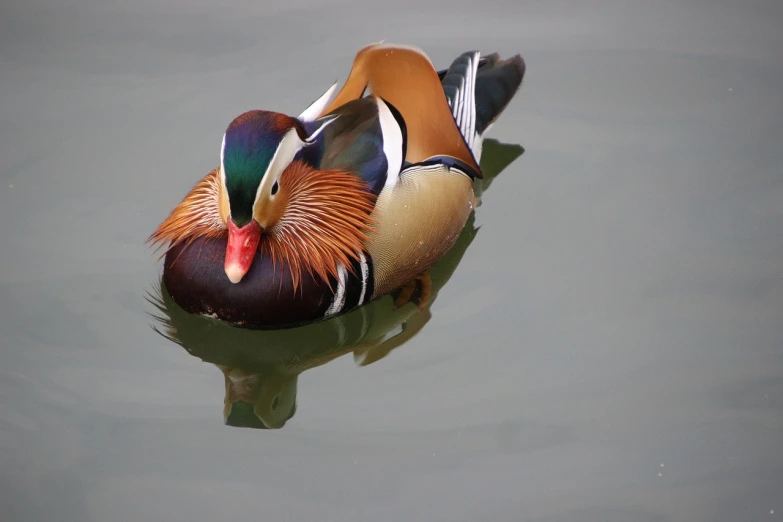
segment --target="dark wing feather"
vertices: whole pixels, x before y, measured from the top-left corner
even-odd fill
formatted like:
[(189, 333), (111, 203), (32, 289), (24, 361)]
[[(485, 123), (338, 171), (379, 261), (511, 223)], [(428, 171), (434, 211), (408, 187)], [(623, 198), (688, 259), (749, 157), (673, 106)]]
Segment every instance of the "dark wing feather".
[[(361, 98), (349, 102), (333, 111), (330, 115), (338, 115), (337, 119), (326, 128), (317, 138), (317, 143), (303, 151), (303, 158), (320, 170), (337, 169), (353, 173), (365, 180), (368, 184), (371, 192), (378, 196), (387, 178), (388, 163), (383, 148), (383, 140), (376, 101), (371, 98)], [(304, 123), (306, 127), (313, 124)]]
[[(476, 119), (475, 130), (477, 134), (482, 135), (486, 129), (506, 107), (517, 91), (521, 84), (525, 73), (525, 63), (519, 54), (502, 61), (497, 53), (493, 53), (480, 58), (476, 78), (475, 94), (476, 104)], [(449, 68), (438, 72), (439, 77), (443, 85), (446, 96), (450, 103), (453, 99), (467, 70), (467, 56), (473, 53), (464, 53), (455, 60)]]

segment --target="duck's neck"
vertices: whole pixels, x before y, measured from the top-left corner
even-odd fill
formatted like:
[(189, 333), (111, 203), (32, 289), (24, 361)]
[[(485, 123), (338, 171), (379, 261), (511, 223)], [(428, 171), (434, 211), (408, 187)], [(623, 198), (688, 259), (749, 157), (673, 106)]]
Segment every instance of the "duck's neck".
[(337, 170), (318, 171), (300, 161), (294, 161), (281, 178), (280, 193), (285, 193), (288, 203), (279, 222), (262, 238), (261, 245), (262, 254), (271, 256), (276, 267), (281, 263), (288, 266), (292, 275), (294, 290), (298, 288), (304, 270), (330, 284), (330, 278), (338, 278), (338, 265), (349, 267), (364, 249), (372, 226), (371, 219), (375, 198), (362, 179), (352, 174)]

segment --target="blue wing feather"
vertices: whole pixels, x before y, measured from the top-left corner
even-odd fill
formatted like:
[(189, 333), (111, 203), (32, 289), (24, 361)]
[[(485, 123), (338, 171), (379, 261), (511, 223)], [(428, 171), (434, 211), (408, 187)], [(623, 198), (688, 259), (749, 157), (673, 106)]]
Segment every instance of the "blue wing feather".
[[(371, 192), (378, 195), (384, 186), (387, 176), (388, 164), (383, 148), (383, 138), (380, 125), (377, 106), (372, 98), (363, 98), (349, 102), (334, 111), (339, 117), (318, 136), (314, 145), (307, 147), (300, 152), (301, 158), (320, 170), (338, 169), (353, 173), (367, 182)], [(303, 123), (308, 133), (315, 123)]]

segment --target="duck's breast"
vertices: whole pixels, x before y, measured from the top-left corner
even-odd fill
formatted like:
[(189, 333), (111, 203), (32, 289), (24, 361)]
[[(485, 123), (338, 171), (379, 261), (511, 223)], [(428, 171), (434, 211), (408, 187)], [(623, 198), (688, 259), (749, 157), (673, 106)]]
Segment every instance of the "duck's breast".
[(295, 293), (289, 268), (280, 264), (273, 266), (271, 258), (258, 252), (249, 271), (239, 283), (234, 284), (229, 281), (223, 269), (226, 246), (226, 238), (199, 238), (189, 243), (181, 243), (170, 249), (165, 258), (163, 278), (166, 289), (176, 303), (188, 312), (210, 316), (241, 326), (259, 328), (276, 328), (297, 325), (323, 318), (332, 303), (334, 293), (326, 284), (313, 278), (305, 271), (300, 280), (300, 286)]

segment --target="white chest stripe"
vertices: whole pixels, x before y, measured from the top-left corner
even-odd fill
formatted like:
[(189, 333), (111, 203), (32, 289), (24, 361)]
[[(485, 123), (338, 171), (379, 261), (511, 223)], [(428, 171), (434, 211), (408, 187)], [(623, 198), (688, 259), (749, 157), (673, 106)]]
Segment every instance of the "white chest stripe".
[(357, 306), (364, 304), (365, 297), (367, 288), (367, 282), (369, 274), (369, 267), (365, 256), (361, 253), (359, 254), (360, 258), (361, 280), (362, 287)]
[(384, 153), (386, 157), (388, 165), (385, 187), (391, 187), (397, 184), (403, 161), (402, 152), (403, 141), (402, 132), (397, 122), (387, 104), (381, 98), (376, 98), (378, 109), (379, 120), (382, 133)]
[(339, 263), (338, 268), (338, 278), (337, 289), (331, 304), (324, 315), (325, 317), (341, 312), (345, 304), (345, 297), (347, 271), (343, 265)]

